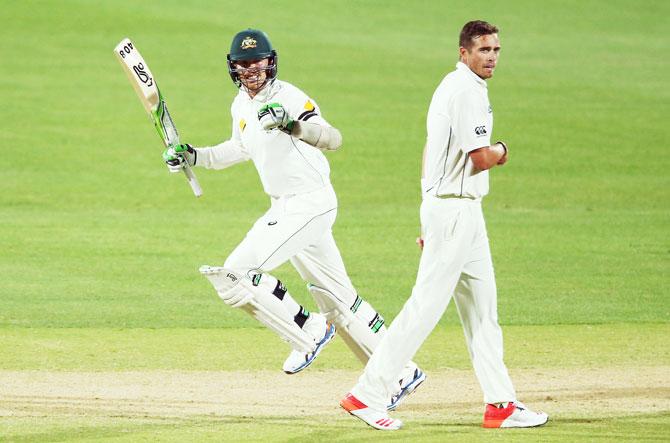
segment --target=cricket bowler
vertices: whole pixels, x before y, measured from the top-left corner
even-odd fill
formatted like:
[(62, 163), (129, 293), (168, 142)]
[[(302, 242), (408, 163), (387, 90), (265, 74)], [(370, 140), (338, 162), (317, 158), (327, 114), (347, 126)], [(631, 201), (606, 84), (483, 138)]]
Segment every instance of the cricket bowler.
[(345, 410), (378, 430), (398, 430), (402, 425), (401, 420), (390, 418), (385, 407), (385, 397), (394, 390), (394, 380), (435, 327), (453, 298), (461, 321), (474, 370), (484, 394), (485, 412), (482, 426), (489, 428), (522, 428), (544, 425), (548, 419), (547, 414), (533, 412), (517, 400), (516, 394), (503, 359), (503, 337), (498, 321), (495, 277), (481, 203), (489, 188), (488, 169), (506, 164), (508, 157), (507, 145), (502, 142), (491, 143), (493, 116), (489, 100), (486, 80), (493, 76), (501, 48), (497, 28), (483, 20), (466, 23), (460, 34), (460, 59), (454, 71), (446, 75), (435, 91), (427, 114), (427, 138), (423, 156), (421, 220), (423, 249), (415, 285), (411, 295), (375, 350), (358, 382), (340, 403)]
[[(278, 56), (266, 34), (260, 30), (248, 29), (234, 35), (227, 59), (229, 75), (239, 91), (232, 104), (232, 135), (230, 139), (211, 147), (194, 147), (186, 143), (166, 150), (162, 156), (172, 172), (180, 172), (184, 161), (194, 168), (223, 169), (247, 160), (253, 161), (270, 202), (270, 209), (256, 221), (242, 241), (227, 258), (222, 266), (202, 266), (199, 271), (208, 278), (219, 296), (227, 305), (244, 310), (289, 343), (292, 349), (283, 366), (284, 373), (295, 374), (309, 366), (338, 331), (355, 355), (365, 364), (385, 332), (384, 318), (359, 296), (348, 276), (332, 232), (338, 208), (336, 196), (329, 177), (330, 169), (324, 152), (337, 150), (342, 144), (342, 134), (325, 120), (316, 101), (294, 85), (277, 79)], [(270, 272), (289, 260), (304, 280), (320, 311), (311, 313), (295, 301), (285, 286)], [(425, 374), (408, 358), (397, 372), (396, 387), (390, 391), (383, 408), (393, 409), (425, 380)]]

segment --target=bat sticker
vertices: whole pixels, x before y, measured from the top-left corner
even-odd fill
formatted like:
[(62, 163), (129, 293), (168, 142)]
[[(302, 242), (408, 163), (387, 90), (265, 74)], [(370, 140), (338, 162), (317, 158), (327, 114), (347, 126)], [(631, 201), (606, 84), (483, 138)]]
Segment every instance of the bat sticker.
[(136, 64), (138, 65), (133, 66), (133, 69), (135, 73), (139, 79), (141, 81), (148, 86), (153, 86), (153, 79), (147, 73), (143, 64), (141, 63)]

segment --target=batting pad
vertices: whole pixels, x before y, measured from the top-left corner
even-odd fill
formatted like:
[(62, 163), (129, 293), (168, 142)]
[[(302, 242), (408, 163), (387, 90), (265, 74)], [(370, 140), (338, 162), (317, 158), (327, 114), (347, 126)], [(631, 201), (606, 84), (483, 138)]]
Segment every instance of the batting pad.
[(327, 320), (335, 323), (339, 334), (361, 362), (365, 365), (384, 334), (385, 330), (384, 321), (380, 314), (375, 311), (370, 304), (358, 297), (352, 306), (348, 306), (333, 293), (323, 288), (309, 284), (308, 289), (314, 298), (322, 313), (326, 316)]
[(240, 301), (234, 305), (248, 313), (260, 322), (275, 332), (295, 350), (306, 353), (314, 352), (316, 345), (315, 340), (294, 322), (294, 316), (287, 312), (282, 303), (273, 293), (263, 286), (255, 286), (251, 279), (226, 268), (204, 265), (200, 267), (199, 272), (207, 278), (214, 287), (218, 294), (224, 301), (233, 298)]

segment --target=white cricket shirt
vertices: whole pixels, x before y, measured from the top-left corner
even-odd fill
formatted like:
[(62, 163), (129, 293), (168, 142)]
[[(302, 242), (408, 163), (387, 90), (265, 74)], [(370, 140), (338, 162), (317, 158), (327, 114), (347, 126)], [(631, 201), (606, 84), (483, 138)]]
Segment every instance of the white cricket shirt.
[(287, 111), (291, 119), (305, 121), (330, 126), (326, 120), (321, 117), (318, 105), (300, 89), (287, 82), (275, 80), (273, 84), (266, 87), (252, 99), (241, 89), (231, 105), (232, 123), (232, 138), (213, 147), (197, 148), (197, 165), (213, 169), (221, 169), (246, 160), (252, 160), (258, 172), (265, 192), (272, 197), (279, 197), (310, 192), (330, 184), (328, 161), (320, 150), (277, 129), (265, 132), (258, 119), (258, 111), (263, 105), (271, 103), (280, 103)]
[(424, 168), (424, 192), (441, 197), (462, 197), (474, 199), (481, 199), (489, 192), (488, 171), (481, 171), (475, 168), (469, 156), (470, 152), (478, 148), (490, 146), (490, 138), (493, 127), (493, 114), (488, 98), (488, 92), (486, 82), (469, 69), (464, 63), (458, 62), (455, 70), (445, 76), (433, 95), (427, 117), (427, 137)]

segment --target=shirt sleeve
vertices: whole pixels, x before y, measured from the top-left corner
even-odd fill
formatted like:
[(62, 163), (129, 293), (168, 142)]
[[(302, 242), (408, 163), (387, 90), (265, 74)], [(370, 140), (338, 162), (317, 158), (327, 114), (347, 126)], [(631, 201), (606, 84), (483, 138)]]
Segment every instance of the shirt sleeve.
[(291, 119), (301, 121), (307, 121), (330, 127), (331, 125), (322, 117), (320, 109), (317, 103), (305, 93), (297, 88), (293, 91), (289, 106), (289, 112)]
[(463, 152), (468, 153), (479, 148), (490, 146), (490, 139), (492, 130), (488, 116), (488, 104), (484, 98), (472, 90), (465, 90), (454, 98), (454, 122), (455, 130), (461, 141), (460, 146)]
[(442, 146), (446, 146), (451, 135), (452, 129), (452, 124), (447, 112), (446, 106), (446, 102), (440, 94), (438, 89), (434, 95), (429, 107), (426, 123), (427, 127), (427, 142), (432, 151), (439, 151)]
[(242, 143), (240, 132), (240, 126), (245, 124), (243, 119), (237, 125), (233, 117), (232, 130), (232, 137), (228, 140), (214, 146), (206, 147), (196, 148), (197, 155), (196, 166), (201, 166), (210, 169), (223, 169), (243, 161), (249, 160), (250, 156), (247, 150)]

